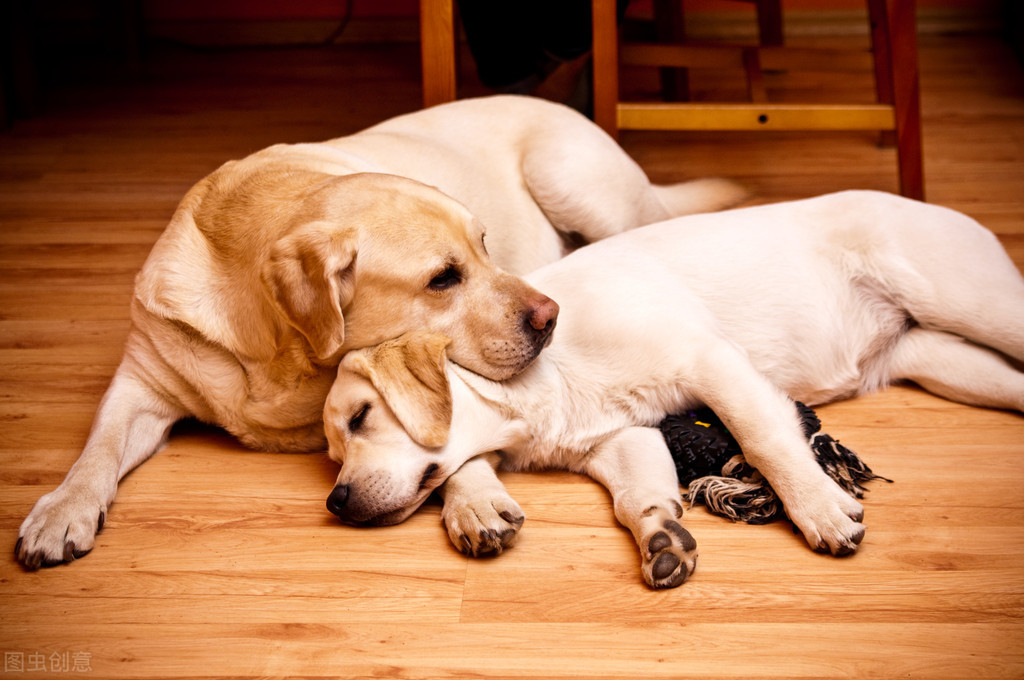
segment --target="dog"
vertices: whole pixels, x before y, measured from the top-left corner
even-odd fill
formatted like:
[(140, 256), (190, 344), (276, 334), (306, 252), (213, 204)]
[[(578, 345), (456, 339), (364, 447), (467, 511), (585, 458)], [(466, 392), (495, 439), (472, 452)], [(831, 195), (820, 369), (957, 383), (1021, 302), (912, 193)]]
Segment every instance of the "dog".
[[(574, 242), (594, 240), (676, 214), (721, 208), (741, 196), (732, 183), (710, 180), (654, 187), (639, 167), (595, 125), (567, 107), (527, 97), (502, 96), (455, 102), (395, 118), (353, 135), (322, 143), (277, 145), (220, 167), (187, 192), (137, 277), (124, 356), (102, 401), (82, 454), (58, 489), (40, 498), (20, 528), (15, 554), (28, 569), (70, 561), (89, 552), (114, 498), (119, 480), (162, 446), (173, 423), (190, 416), (223, 427), (251, 448), (275, 451), (324, 450), (322, 408), (341, 356), (348, 350), (378, 343), (415, 328), (429, 328), (451, 337), (450, 359), (494, 380), (506, 379), (526, 367), (545, 345), (557, 316), (557, 305), (517, 277), (562, 256)], [(500, 516), (480, 512), (481, 531), (506, 522)], [(462, 502), (450, 494), (453, 509)]]
[[(551, 343), (525, 371), (498, 383), (446, 361), (449, 338), (422, 330), (345, 355), (323, 411), (331, 458), (342, 465), (327, 507), (349, 525), (386, 525), (402, 521), (456, 470), (485, 477), (493, 464), (514, 470), (556, 468), (587, 474), (610, 490), (617, 520), (632, 532), (640, 551), (644, 581), (653, 588), (676, 587), (689, 577), (697, 562), (697, 543), (681, 523), (683, 508), (673, 462), (656, 424), (667, 414), (707, 404), (722, 418), (752, 464), (773, 485), (788, 515), (812, 548), (839, 556), (854, 553), (865, 535), (862, 505), (828, 477), (814, 460), (792, 399), (819, 405), (907, 380), (945, 398), (980, 406), (1024, 411), (1024, 280), (993, 234), (962, 213), (882, 193), (851, 191), (811, 199), (676, 219), (627, 232), (588, 246), (526, 277), (529, 283), (559, 303), (561, 312)], [(468, 552), (470, 539), (449, 527), (452, 543)]]

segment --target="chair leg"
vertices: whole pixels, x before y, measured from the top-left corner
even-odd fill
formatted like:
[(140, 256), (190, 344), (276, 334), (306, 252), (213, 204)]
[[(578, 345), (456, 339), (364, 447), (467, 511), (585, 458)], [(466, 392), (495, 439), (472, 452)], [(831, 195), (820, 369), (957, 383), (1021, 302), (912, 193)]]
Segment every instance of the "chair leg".
[[(868, 8), (876, 93), (877, 102), (891, 106), (893, 102), (893, 92), (892, 61), (889, 40), (889, 21), (886, 3), (875, 0), (867, 0)], [(896, 145), (895, 129), (882, 131), (880, 135), (880, 144), (887, 147)]]
[(456, 99), (457, 80), (456, 75), (456, 40), (455, 31), (454, 0), (420, 0), (421, 44), (424, 108)]
[[(653, 4), (656, 38), (659, 43), (672, 44), (678, 44), (685, 40), (685, 15), (684, 0), (654, 0)], [(688, 70), (680, 67), (660, 67), (660, 76), (663, 98), (667, 101), (689, 101), (689, 83)]]
[(876, 85), (879, 101), (893, 105), (901, 195), (924, 201), (924, 189), (920, 116), (920, 98), (918, 74), (915, 5), (914, 0), (868, 0), (875, 63)]
[(893, 57), (893, 102), (895, 111), (901, 194), (924, 201), (923, 154), (920, 115), (920, 98), (915, 7), (914, 0), (890, 0), (890, 12), (891, 46)]
[(592, 35), (593, 101), (595, 123), (614, 139), (618, 140), (618, 128), (617, 109), (619, 94), (618, 63), (618, 36), (616, 0), (592, 0)]
[(782, 9), (780, 0), (756, 0), (756, 10), (759, 28), (759, 37), (761, 45), (770, 46), (782, 46), (784, 42)]

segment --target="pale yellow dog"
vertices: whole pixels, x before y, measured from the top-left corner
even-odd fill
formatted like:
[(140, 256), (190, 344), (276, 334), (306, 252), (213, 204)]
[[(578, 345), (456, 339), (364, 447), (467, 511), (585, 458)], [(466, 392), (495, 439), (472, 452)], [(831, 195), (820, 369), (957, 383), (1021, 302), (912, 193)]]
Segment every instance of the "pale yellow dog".
[[(644, 578), (654, 588), (683, 584), (696, 565), (697, 543), (681, 524), (683, 509), (675, 467), (657, 424), (668, 414), (710, 405), (781, 499), (788, 516), (813, 549), (844, 556), (855, 552), (865, 535), (862, 506), (821, 470), (809, 445), (792, 398), (818, 405), (909, 379), (939, 395), (969, 404), (1024, 412), (1024, 280), (993, 234), (966, 216), (944, 208), (877, 192), (844, 192), (806, 200), (674, 219), (627, 232), (588, 246), (526, 277), (527, 281), (560, 302), (562, 314), (550, 345), (524, 372), (498, 383), (446, 362), (447, 337), (421, 331), (346, 355), (324, 409), (331, 457), (343, 465), (327, 506), (347, 523), (376, 526), (402, 521), (447, 479), (446, 493), (500, 495), (488, 482), (491, 464), (512, 469), (565, 469), (589, 475), (609, 488), (618, 520), (632, 532), (639, 547)], [(450, 540), (468, 553), (473, 547), (466, 532), (449, 522)], [(481, 477), (467, 488), (463, 483), (471, 473)]]
[[(637, 165), (591, 122), (565, 107), (530, 98), (498, 97), (463, 101), (399, 117), (354, 135), (322, 143), (274, 146), (221, 167), (188, 191), (137, 278), (124, 357), (99, 409), (83, 453), (58, 489), (40, 498), (21, 527), (15, 554), (29, 568), (73, 560), (91, 549), (124, 474), (150, 457), (163, 443), (172, 424), (188, 415), (224, 427), (251, 448), (301, 452), (325, 447), (321, 410), (342, 353), (417, 329), (430, 329), (451, 337), (450, 358), (492, 380), (507, 378), (524, 369), (548, 342), (558, 306), (516, 276), (562, 257), (569, 243), (595, 240), (672, 215), (720, 208), (738, 197), (733, 186), (711, 180), (670, 187), (653, 186)], [(498, 537), (519, 510), (505, 493), (494, 499), (452, 494), (447, 509), (478, 517), (477, 535)]]

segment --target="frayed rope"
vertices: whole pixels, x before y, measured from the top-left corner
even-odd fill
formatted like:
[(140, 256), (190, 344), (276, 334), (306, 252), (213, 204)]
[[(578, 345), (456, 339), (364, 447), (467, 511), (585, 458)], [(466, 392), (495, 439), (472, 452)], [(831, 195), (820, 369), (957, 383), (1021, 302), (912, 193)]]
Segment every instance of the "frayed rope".
[[(761, 474), (746, 461), (738, 444), (715, 413), (707, 408), (667, 417), (658, 425), (674, 460), (680, 484), (688, 488), (684, 498), (690, 505), (703, 503), (709, 511), (739, 522), (762, 524), (785, 518), (785, 512), (775, 492)], [(814, 410), (797, 401), (803, 430), (821, 468), (850, 495), (861, 499), (866, 490), (865, 483), (877, 479), (893, 482), (874, 473), (856, 454), (829, 435), (820, 431), (821, 424)]]

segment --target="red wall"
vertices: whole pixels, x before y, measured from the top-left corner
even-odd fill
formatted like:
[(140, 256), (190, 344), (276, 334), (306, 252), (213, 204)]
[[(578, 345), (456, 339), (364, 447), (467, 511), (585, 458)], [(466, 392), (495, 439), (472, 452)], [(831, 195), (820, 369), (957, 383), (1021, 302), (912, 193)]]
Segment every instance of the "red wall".
[[(291, 19), (337, 18), (343, 14), (346, 4), (344, 0), (301, 0), (285, 3), (274, 0), (145, 0), (147, 18), (156, 19)], [(353, 0), (353, 16), (359, 17), (418, 16), (419, 0)], [(864, 0), (783, 0), (783, 10), (863, 9), (865, 4)], [(688, 11), (749, 11), (749, 3), (732, 0), (685, 0)], [(917, 0), (918, 7), (951, 7), (974, 8), (997, 5), (999, 0)], [(639, 10), (648, 0), (633, 0)], [(513, 2), (516, 0), (492, 0), (496, 2)]]
[[(782, 0), (783, 10), (794, 10), (863, 9), (866, 5), (865, 0)], [(686, 8), (693, 11), (741, 9), (751, 3), (719, 0), (686, 0)], [(917, 0), (917, 7), (956, 7), (971, 8), (998, 4), (998, 0)]]
[[(285, 3), (274, 0), (163, 0), (145, 0), (146, 18), (160, 20), (208, 19), (312, 19), (337, 18), (344, 14), (346, 4), (344, 0), (302, 0)], [(353, 0), (352, 16), (363, 17), (418, 16), (419, 0)]]

